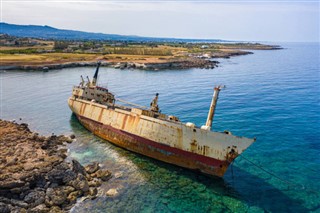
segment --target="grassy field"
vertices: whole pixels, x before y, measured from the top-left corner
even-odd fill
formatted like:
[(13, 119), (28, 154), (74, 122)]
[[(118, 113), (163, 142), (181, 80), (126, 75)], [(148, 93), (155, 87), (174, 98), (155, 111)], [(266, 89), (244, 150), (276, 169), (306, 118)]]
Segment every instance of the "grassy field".
[(0, 53), (1, 63), (3, 65), (9, 66), (10, 65), (31, 65), (56, 64), (74, 62), (91, 62), (101, 60), (115, 63), (122, 62), (150, 63), (164, 62), (175, 57), (171, 56), (166, 56), (136, 55), (114, 54), (88, 54), (66, 53), (55, 53), (33, 54), (6, 54)]
[(1, 66), (45, 65), (69, 63), (74, 62), (92, 62), (101, 60), (113, 63), (125, 62), (148, 63), (161, 63), (183, 59), (193, 60), (199, 56), (208, 55), (213, 58), (226, 57), (249, 53), (241, 50), (255, 49), (263, 49), (267, 50), (275, 47), (273, 46), (249, 43), (234, 44), (228, 43), (168, 43), (143, 43), (145, 44), (137, 43), (133, 44), (124, 42), (115, 43), (86, 41), (60, 41), (32, 40), (37, 45), (29, 45), (28, 40), (24, 43), (18, 38), (12, 37), (10, 41), (16, 38), (16, 43), (21, 43), (20, 46), (15, 44), (0, 46), (0, 58)]
[(1, 46), (0, 44), (0, 53), (1, 51), (10, 50), (23, 50), (28, 49), (45, 50), (52, 50), (54, 45), (54, 42), (52, 41), (43, 41), (39, 40), (39, 43), (42, 45), (28, 46)]
[(100, 59), (101, 55), (100, 56), (95, 54), (85, 54), (63, 53), (56, 53), (34, 54), (2, 54), (1, 52), (0, 56), (2, 65), (33, 65), (54, 64), (62, 63), (75, 62), (81, 62), (96, 61)]

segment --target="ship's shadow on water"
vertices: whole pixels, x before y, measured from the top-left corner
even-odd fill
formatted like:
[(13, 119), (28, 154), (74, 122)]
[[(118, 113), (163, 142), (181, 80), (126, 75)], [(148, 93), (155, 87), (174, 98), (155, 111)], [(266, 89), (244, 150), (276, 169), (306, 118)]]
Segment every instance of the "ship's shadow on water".
[[(291, 198), (259, 176), (250, 173), (235, 165), (229, 167), (228, 171), (223, 178), (210, 177), (197, 172), (192, 171), (168, 164), (137, 154), (128, 151), (104, 141), (93, 135), (80, 124), (75, 115), (71, 115), (70, 124), (77, 139), (71, 152), (86, 152), (93, 146), (97, 147), (91, 155), (82, 155), (78, 160), (83, 163), (87, 163), (97, 160), (113, 172), (112, 169), (116, 170), (121, 167), (124, 161), (130, 163), (129, 167), (135, 170), (131, 173), (124, 168), (122, 173), (129, 173), (123, 175), (122, 182), (125, 182), (123, 192), (116, 198), (103, 197), (92, 201), (85, 201), (81, 208), (81, 204), (73, 210), (82, 212), (93, 210), (98, 211), (104, 209), (109, 209), (109, 212), (129, 211), (136, 212), (145, 210), (144, 202), (157, 204), (149, 207), (157, 212), (178, 212), (182, 211), (195, 212), (223, 211), (238, 212), (243, 212), (256, 209), (271, 212), (309, 212), (310, 210), (303, 206), (303, 201), (298, 199)], [(140, 183), (136, 185), (136, 180), (131, 180), (138, 175)], [(119, 200), (124, 202), (105, 202), (106, 199), (118, 201)], [(110, 152), (117, 158), (110, 161)], [(147, 201), (153, 198), (159, 200), (156, 202)], [(108, 154), (101, 151), (108, 148)], [(85, 140), (90, 140), (89, 144), (84, 144)], [(111, 179), (110, 184), (114, 181), (121, 184), (121, 181), (115, 181)], [(123, 159), (118, 163), (117, 159)], [(120, 203), (126, 204), (120, 207)]]

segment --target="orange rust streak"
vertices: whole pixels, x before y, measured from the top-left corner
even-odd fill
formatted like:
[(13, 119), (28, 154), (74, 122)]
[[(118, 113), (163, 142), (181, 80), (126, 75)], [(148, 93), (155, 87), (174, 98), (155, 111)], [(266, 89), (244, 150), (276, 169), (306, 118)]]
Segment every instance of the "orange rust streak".
[(182, 148), (183, 146), (183, 142), (182, 144), (183, 138), (182, 129), (178, 128), (176, 129), (178, 133), (177, 136), (178, 134), (178, 140), (177, 138), (178, 142), (178, 146), (180, 146), (177, 148)]
[[(126, 124), (128, 116), (126, 115), (124, 115), (124, 119), (123, 120), (121, 129), (125, 129)], [(130, 115), (130, 117), (131, 117), (131, 116)]]
[(136, 116), (128, 116), (126, 121), (127, 121), (126, 125), (127, 129), (133, 130), (131, 129), (135, 128), (133, 127), (137, 125), (135, 123), (138, 119), (137, 118), (139, 117)]
[(74, 107), (74, 100), (70, 99), (71, 105), (73, 109)]
[(139, 153), (152, 158), (172, 164), (194, 170), (197, 170), (207, 174), (222, 177), (226, 171), (228, 167), (229, 163), (227, 162), (221, 162), (220, 167), (213, 168), (200, 162), (195, 161), (193, 160), (187, 159), (178, 155), (172, 154), (168, 155), (161, 152), (155, 148), (151, 148), (147, 146), (143, 145), (133, 137), (121, 135), (108, 129), (103, 129), (99, 127), (94, 123), (79, 118), (80, 122), (88, 129), (98, 136), (128, 150)]
[(80, 115), (83, 115), (83, 108), (84, 104), (82, 103), (81, 102), (80, 111)]
[(101, 122), (102, 114), (103, 116), (103, 110), (105, 109), (101, 108), (100, 115), (99, 113), (98, 121)]
[(87, 106), (87, 104), (82, 104), (84, 105), (82, 115), (83, 115)]

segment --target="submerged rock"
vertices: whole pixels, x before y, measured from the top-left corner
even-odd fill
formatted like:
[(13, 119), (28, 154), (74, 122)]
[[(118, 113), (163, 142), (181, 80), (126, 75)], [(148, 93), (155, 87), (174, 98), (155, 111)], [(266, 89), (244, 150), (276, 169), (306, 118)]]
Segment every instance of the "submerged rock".
[(75, 189), (80, 190), (83, 192), (87, 192), (89, 189), (89, 185), (87, 180), (85, 176), (81, 174), (78, 174), (76, 179), (71, 181), (70, 180), (71, 187), (72, 185)]
[(94, 177), (99, 178), (103, 181), (106, 181), (110, 179), (112, 174), (111, 173), (110, 171), (106, 170), (99, 170), (94, 173), (90, 175), (92, 176), (90, 177)]
[(121, 178), (123, 175), (123, 173), (121, 172), (116, 172), (114, 175), (115, 178), (118, 179), (116, 178)]
[(100, 169), (99, 163), (95, 162), (86, 166), (85, 167), (86, 172), (89, 174), (95, 173), (98, 169)]
[(118, 193), (117, 189), (112, 188), (114, 189), (109, 189), (106, 193), (107, 196), (113, 197), (117, 195)]
[(88, 182), (90, 188), (91, 187), (96, 187), (101, 186), (102, 183), (101, 182), (98, 178), (93, 178), (92, 180)]
[(91, 199), (95, 198), (98, 192), (97, 188), (91, 187), (90, 186), (88, 194), (90, 195)]

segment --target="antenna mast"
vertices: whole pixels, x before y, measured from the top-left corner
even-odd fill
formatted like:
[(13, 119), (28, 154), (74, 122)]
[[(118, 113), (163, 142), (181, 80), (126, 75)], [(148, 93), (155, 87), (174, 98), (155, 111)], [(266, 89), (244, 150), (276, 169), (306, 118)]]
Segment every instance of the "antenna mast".
[(101, 64), (101, 63), (99, 60), (97, 63), (97, 67), (94, 75), (92, 81), (91, 85), (94, 86), (96, 86), (98, 76), (99, 68)]
[(210, 107), (207, 119), (206, 124), (205, 126), (210, 130), (212, 126), (212, 123), (216, 107), (219, 94), (220, 90), (226, 86), (222, 86), (220, 85), (216, 87), (215, 86), (214, 91), (211, 104)]

